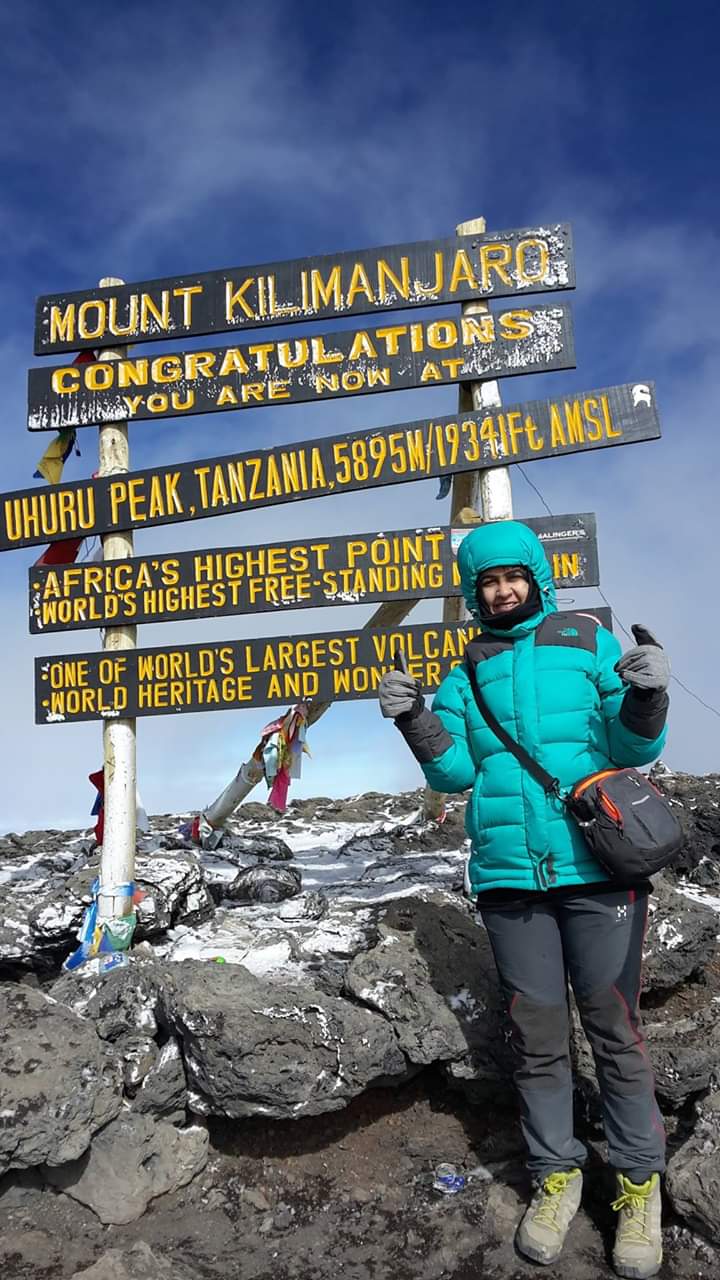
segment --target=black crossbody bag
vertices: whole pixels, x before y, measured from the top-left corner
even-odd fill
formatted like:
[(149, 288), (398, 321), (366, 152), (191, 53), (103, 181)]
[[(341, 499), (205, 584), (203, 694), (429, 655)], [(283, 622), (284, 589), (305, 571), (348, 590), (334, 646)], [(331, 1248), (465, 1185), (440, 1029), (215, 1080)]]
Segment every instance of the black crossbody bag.
[(578, 825), (597, 860), (615, 880), (631, 882), (655, 874), (669, 864), (679, 854), (684, 838), (680, 824), (667, 801), (645, 775), (631, 767), (602, 770), (579, 780), (565, 795), (558, 781), (504, 729), (487, 705), (480, 691), (474, 666), (466, 655), (465, 665), (478, 709), (488, 725), (506, 748), (544, 789), (561, 800)]

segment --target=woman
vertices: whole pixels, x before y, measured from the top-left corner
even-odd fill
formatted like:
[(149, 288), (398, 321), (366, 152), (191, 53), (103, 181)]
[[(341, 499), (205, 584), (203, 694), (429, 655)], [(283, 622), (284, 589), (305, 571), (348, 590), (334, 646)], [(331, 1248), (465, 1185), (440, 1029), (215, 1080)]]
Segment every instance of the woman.
[[(611, 1165), (616, 1169), (618, 1222), (613, 1259), (618, 1275), (640, 1278), (655, 1275), (662, 1261), (659, 1176), (664, 1168), (664, 1134), (639, 1019), (640, 966), (650, 883), (618, 886), (598, 863), (559, 798), (548, 796), (486, 724), (476, 704), (465, 664), (460, 664), (443, 681), (428, 711), (416, 681), (402, 671), (385, 674), (378, 689), (383, 715), (392, 717), (418, 760), (431, 787), (442, 792), (472, 791), (465, 816), (471, 847), (468, 878), (491, 943), (512, 1026), (522, 1125), (535, 1192), (515, 1238), (522, 1254), (545, 1265), (556, 1261), (580, 1202), (586, 1150), (573, 1133), (573, 1092), (569, 1048), (568, 976), (594, 1054)], [(549, 565), (535, 533), (519, 522), (503, 521), (481, 527), (465, 536), (457, 556), (468, 609), (483, 629), (465, 653), (486, 703), (507, 731), (567, 789), (585, 775), (613, 766), (644, 765), (657, 757), (665, 741), (669, 664), (663, 651), (642, 627), (632, 628), (639, 643), (622, 658), (618, 641), (589, 614), (558, 612)]]

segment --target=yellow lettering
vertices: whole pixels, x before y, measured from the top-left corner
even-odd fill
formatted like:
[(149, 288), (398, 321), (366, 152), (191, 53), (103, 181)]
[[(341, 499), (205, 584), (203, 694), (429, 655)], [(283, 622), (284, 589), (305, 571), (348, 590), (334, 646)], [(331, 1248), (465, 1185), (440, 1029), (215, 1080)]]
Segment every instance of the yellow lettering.
[(532, 313), (527, 310), (515, 310), (503, 313), (500, 317), (500, 327), (504, 337), (510, 340), (524, 339), (533, 333)]
[(177, 381), (182, 375), (182, 365), (179, 356), (175, 355), (165, 356), (153, 360), (151, 367), (151, 379), (156, 382), (164, 383)]
[(564, 401), (565, 416), (568, 434), (568, 442), (571, 444), (580, 444), (584, 443), (585, 437), (585, 431), (579, 401), (575, 400), (570, 402)]
[(377, 337), (383, 339), (385, 344), (386, 353), (390, 355), (397, 355), (399, 352), (398, 339), (407, 333), (407, 326), (401, 325), (395, 325), (376, 329), (375, 332)]
[(437, 250), (434, 256), (435, 278), (432, 284), (425, 285), (416, 280), (413, 282), (415, 295), (419, 297), (435, 297), (442, 291), (444, 275), (444, 260), (442, 250)]
[(228, 323), (236, 323), (236, 318), (234, 312), (236, 306), (240, 306), (247, 318), (256, 318), (254, 310), (247, 304), (244, 295), (247, 290), (254, 282), (253, 278), (249, 276), (237, 290), (233, 290), (233, 281), (227, 280), (225, 288), (225, 318)]
[(118, 300), (116, 296), (110, 296), (108, 310), (109, 314), (108, 323), (109, 331), (115, 336), (126, 336), (136, 331), (138, 327), (139, 301), (137, 294), (131, 294), (129, 298), (127, 323), (122, 326), (118, 318)]
[(73, 340), (75, 335), (75, 304), (70, 302), (63, 312), (57, 305), (53, 305), (50, 310), (50, 342), (69, 342)]
[(53, 370), (51, 381), (52, 390), (57, 394), (69, 394), (75, 392), (79, 389), (80, 375), (79, 370), (75, 367), (61, 368)]
[(497, 273), (499, 279), (509, 286), (512, 285), (512, 278), (506, 269), (512, 258), (512, 252), (510, 246), (505, 243), (486, 243), (481, 245), (479, 251), (482, 287), (483, 291), (491, 291), (493, 286), (491, 279), (493, 271)]
[(243, 403), (247, 403), (251, 400), (260, 401), (264, 400), (265, 387), (263, 383), (247, 383), (242, 386), (241, 391), (241, 395)]
[(468, 284), (472, 289), (477, 289), (478, 285), (473, 270), (471, 263), (465, 250), (461, 249), (456, 252), (451, 277), (448, 288), (449, 293), (454, 293), (457, 289), (459, 284), (464, 283)]
[(309, 348), (307, 339), (294, 340), (294, 353), (291, 357), (291, 343), (286, 341), (278, 343), (278, 359), (280, 364), (286, 368), (296, 368), (301, 367), (307, 362), (309, 353)]
[(312, 361), (316, 364), (324, 364), (341, 362), (343, 359), (343, 353), (337, 350), (326, 352), (323, 337), (318, 337), (311, 340), (312, 354)]
[(612, 424), (612, 420), (607, 395), (602, 395), (600, 399), (602, 408), (606, 434), (608, 438), (620, 437), (622, 434), (622, 429), (615, 429)]
[(276, 459), (273, 453), (269, 453), (267, 458), (266, 479), (266, 496), (279, 496), (283, 491), (279, 472)]
[(203, 293), (202, 286), (198, 285), (196, 286), (182, 286), (176, 287), (173, 291), (173, 296), (183, 298), (183, 325), (187, 327), (191, 326), (192, 322), (192, 295)]
[(551, 434), (551, 448), (555, 448), (559, 446), (566, 446), (567, 442), (565, 435), (564, 426), (561, 419), (556, 405), (551, 403), (550, 412)]
[(123, 360), (119, 362), (117, 384), (121, 389), (131, 385), (146, 386), (148, 382), (149, 370), (149, 362), (145, 357), (134, 360)]
[(328, 306), (332, 303), (335, 310), (340, 310), (342, 302), (340, 265), (336, 265), (331, 270), (326, 282), (324, 282), (318, 268), (313, 268), (310, 275), (310, 289), (311, 299), (310, 303), (312, 310), (320, 310), (322, 306)]
[(140, 297), (140, 332), (155, 332), (160, 329), (168, 330), (169, 326), (170, 310), (170, 294), (168, 290), (162, 290), (160, 309), (156, 304), (151, 295), (143, 293)]
[(114, 368), (109, 362), (90, 365), (86, 366), (85, 371), (85, 385), (90, 391), (110, 389), (114, 382)]
[(428, 345), (434, 349), (444, 349), (455, 345), (458, 339), (458, 332), (456, 324), (451, 320), (433, 321), (427, 328), (427, 337)]
[[(519, 241), (516, 251), (516, 265), (519, 278), (524, 283), (533, 283), (544, 279), (548, 269), (549, 261), (549, 254), (546, 242), (533, 237)], [(529, 255), (536, 264), (534, 270), (528, 267), (527, 259)]]
[[(364, 355), (374, 358), (377, 358), (377, 351), (367, 331), (359, 330), (355, 334), (349, 354), (348, 359), (355, 360)], [(381, 337), (385, 331), (377, 329), (377, 336)]]
[(373, 291), (365, 269), (362, 263), (356, 263), (353, 269), (347, 293), (347, 305), (351, 306), (357, 293), (362, 293), (370, 303), (374, 303), (375, 299)]
[(254, 344), (248, 349), (255, 359), (256, 367), (258, 371), (264, 372), (268, 371), (268, 356), (274, 349), (275, 343), (263, 343), (261, 344)]
[[(403, 255), (400, 260), (400, 266), (402, 275), (400, 279), (391, 269), (385, 260), (378, 258), (377, 265), (378, 289), (379, 298), (383, 302), (392, 301), (397, 294), (405, 299), (409, 298), (410, 281), (409, 276), (409, 260), (407, 256)], [(387, 286), (389, 280), (395, 293), (391, 293)]]
[(245, 374), (249, 373), (249, 368), (239, 348), (229, 347), (224, 353), (219, 372), (219, 377), (225, 377), (232, 373)]
[(489, 343), (495, 340), (495, 330), (494, 317), (490, 312), (475, 316), (466, 316), (461, 319), (462, 337), (463, 345), (472, 345), (476, 342)]
[[(106, 308), (104, 300), (87, 300), (80, 305), (78, 313), (78, 336), (87, 339), (99, 338), (105, 331), (106, 325)], [(92, 329), (87, 320), (88, 312), (96, 311), (95, 325)]]
[(216, 356), (211, 352), (194, 352), (185, 354), (185, 376), (190, 380), (196, 379), (201, 375), (208, 378), (215, 377), (215, 370)]
[(535, 451), (540, 451), (544, 446), (544, 437), (539, 434), (537, 426), (531, 415), (527, 415), (525, 422), (525, 429), (528, 442), (530, 448)]

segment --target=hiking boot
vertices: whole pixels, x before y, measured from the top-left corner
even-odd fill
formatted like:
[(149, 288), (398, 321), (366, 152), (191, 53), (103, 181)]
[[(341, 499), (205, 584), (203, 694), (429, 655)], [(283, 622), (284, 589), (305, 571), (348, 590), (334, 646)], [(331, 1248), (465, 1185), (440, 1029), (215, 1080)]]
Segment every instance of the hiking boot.
[(655, 1275), (659, 1271), (662, 1259), (660, 1179), (656, 1172), (647, 1181), (638, 1185), (632, 1183), (625, 1175), (617, 1173), (618, 1196), (611, 1207), (619, 1213), (613, 1256), (613, 1265), (617, 1275), (635, 1280), (644, 1280)]
[(576, 1168), (566, 1172), (554, 1172), (546, 1177), (535, 1193), (516, 1233), (515, 1242), (520, 1252), (526, 1257), (544, 1265), (552, 1264), (561, 1253), (570, 1224), (579, 1207), (582, 1190), (582, 1172)]

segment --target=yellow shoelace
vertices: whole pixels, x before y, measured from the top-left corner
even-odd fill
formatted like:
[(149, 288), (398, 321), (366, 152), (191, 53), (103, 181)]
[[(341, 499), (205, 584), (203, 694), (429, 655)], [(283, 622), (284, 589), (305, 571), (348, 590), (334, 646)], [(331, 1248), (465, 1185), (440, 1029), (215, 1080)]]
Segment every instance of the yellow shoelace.
[(565, 1190), (570, 1177), (568, 1173), (560, 1172), (549, 1175), (545, 1180), (542, 1187), (543, 1200), (533, 1215), (534, 1220), (559, 1233), (560, 1229), (555, 1219), (560, 1206), (560, 1197)]
[(651, 1191), (651, 1179), (648, 1182), (632, 1191), (624, 1191), (612, 1204), (612, 1209), (618, 1212), (625, 1211), (626, 1217), (620, 1222), (619, 1235), (621, 1242), (651, 1244), (650, 1238), (645, 1228), (649, 1196)]

